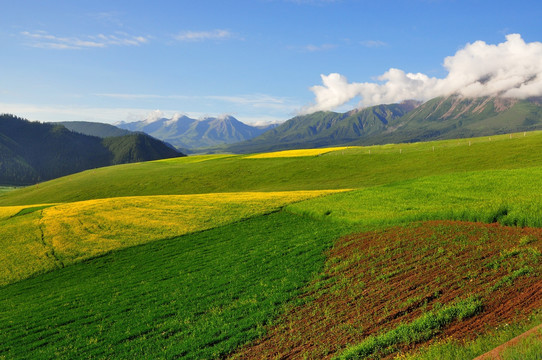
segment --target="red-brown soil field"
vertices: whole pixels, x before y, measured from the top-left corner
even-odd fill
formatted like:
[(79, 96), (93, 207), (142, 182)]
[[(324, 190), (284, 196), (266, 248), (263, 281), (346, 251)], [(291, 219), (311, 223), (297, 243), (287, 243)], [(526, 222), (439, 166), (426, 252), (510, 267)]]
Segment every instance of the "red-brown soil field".
[[(280, 318), (275, 320), (264, 337), (246, 346), (231, 357), (242, 359), (330, 359), (350, 345), (362, 342), (367, 336), (380, 334), (402, 323), (410, 323), (424, 313), (473, 296), (479, 297), (484, 305), (482, 311), (474, 317), (456, 321), (436, 333), (431, 341), (444, 338), (471, 338), (503, 324), (523, 319), (534, 310), (542, 307), (542, 254), (542, 229), (510, 227), (492, 224), (450, 221), (429, 221), (352, 235), (342, 238), (328, 251), (325, 269), (306, 289), (304, 293)], [(410, 351), (423, 344), (401, 344), (374, 355), (378, 358), (390, 358), (402, 351)]]

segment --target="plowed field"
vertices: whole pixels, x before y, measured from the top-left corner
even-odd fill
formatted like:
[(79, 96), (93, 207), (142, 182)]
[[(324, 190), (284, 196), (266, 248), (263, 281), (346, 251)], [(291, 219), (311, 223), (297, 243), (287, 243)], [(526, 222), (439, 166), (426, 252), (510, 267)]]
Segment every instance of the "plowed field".
[(469, 338), (502, 324), (520, 319), (542, 305), (542, 279), (538, 276), (542, 269), (542, 229), (507, 227), (496, 224), (442, 221), (431, 221), (349, 236), (341, 239), (328, 253), (325, 271), (309, 285), (304, 294), (268, 331), (267, 335), (233, 354), (233, 358), (252, 359), (272, 358), (289, 359), (328, 359), (340, 354), (345, 348), (362, 342), (369, 336), (377, 336), (404, 324), (410, 323), (425, 313), (438, 310), (444, 306), (474, 296), (482, 301), (483, 307), (481, 313), (469, 318), (455, 321), (433, 331), (430, 339), (416, 343), (398, 343), (388, 347), (375, 350), (373, 357), (390, 357), (402, 351), (409, 351), (425, 342), (444, 337)]

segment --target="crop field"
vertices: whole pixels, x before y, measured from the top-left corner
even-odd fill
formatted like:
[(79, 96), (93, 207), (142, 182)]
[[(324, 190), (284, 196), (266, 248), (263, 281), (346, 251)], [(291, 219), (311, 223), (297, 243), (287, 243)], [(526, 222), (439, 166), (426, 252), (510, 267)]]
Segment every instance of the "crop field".
[(0, 207), (1, 245), (6, 250), (0, 254), (0, 265), (3, 270), (0, 275), (0, 286), (35, 274), (58, 268), (111, 251), (152, 241), (208, 229), (254, 216), (275, 211), (289, 203), (327, 194), (337, 191), (298, 191), (294, 192), (239, 193), (163, 196), (148, 196), (101, 199), (62, 204)]
[[(379, 146), (300, 150), (258, 155), (207, 155), (115, 166), (91, 170), (0, 194), (0, 307), (0, 359), (147, 358), (168, 359), (263, 358), (320, 359), (473, 359), (542, 322), (542, 132), (469, 139)], [(521, 347), (510, 357), (536, 350)]]
[(295, 296), (312, 275), (320, 271), (324, 258), (323, 251), (331, 246), (334, 238), (349, 232), (354, 228), (342, 228), (282, 212), (278, 212), (191, 235), (153, 242), (109, 254), (6, 286), (0, 290), (0, 358), (10, 359), (27, 357), (48, 359), (99, 358), (212, 358), (229, 353), (242, 344), (263, 334), (268, 323), (280, 313), (286, 301)]
[[(334, 147), (330, 148), (307, 149), (289, 150), (273, 152), (257, 154), (245, 157), (247, 159), (255, 159), (278, 158), (300, 157), (313, 156), (319, 156), (327, 153), (349, 149), (349, 147)], [(351, 147), (354, 148), (360, 148), (358, 147)]]
[[(265, 336), (240, 350), (235, 357), (241, 359), (254, 359), (290, 356), (294, 354), (317, 359), (361, 359), (407, 351), (420, 342), (435, 337), (462, 337), (476, 334), (529, 313), (542, 306), (542, 281), (540, 277), (542, 266), (542, 230), (529, 228), (524, 229), (465, 222), (436, 221), (417, 223), (344, 237), (328, 253), (324, 272), (308, 286), (299, 300), (300, 304), (289, 309), (277, 322)], [(439, 321), (438, 317), (454, 305), (458, 307), (456, 315)]]
[(307, 201), (289, 206), (290, 211), (307, 214), (311, 216), (345, 222), (357, 222), (369, 226), (391, 225), (410, 221), (443, 219), (491, 222), (499, 222), (506, 225), (533, 226), (542, 227), (542, 166), (520, 169), (464, 172), (439, 176), (433, 176), (372, 187)]

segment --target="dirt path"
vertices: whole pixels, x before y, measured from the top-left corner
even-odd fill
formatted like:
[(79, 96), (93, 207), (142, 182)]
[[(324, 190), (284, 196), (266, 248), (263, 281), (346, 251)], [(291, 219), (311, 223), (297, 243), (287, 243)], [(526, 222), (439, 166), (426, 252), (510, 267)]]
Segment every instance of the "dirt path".
[[(506, 349), (512, 347), (524, 338), (529, 336), (540, 330), (542, 331), (542, 324), (522, 334), (499, 346), (492, 350), (474, 359), (475, 360), (501, 360), (501, 353)], [(542, 342), (542, 336), (539, 331), (537, 338)]]

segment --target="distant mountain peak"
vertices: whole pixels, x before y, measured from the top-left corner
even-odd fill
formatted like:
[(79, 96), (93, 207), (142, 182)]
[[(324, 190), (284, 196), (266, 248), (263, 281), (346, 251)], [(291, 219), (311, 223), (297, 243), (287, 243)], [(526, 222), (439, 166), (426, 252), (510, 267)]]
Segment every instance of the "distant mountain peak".
[[(119, 128), (135, 131), (141, 131), (181, 148), (192, 148), (216, 146), (226, 144), (247, 140), (255, 137), (263, 133), (274, 126), (258, 126), (248, 125), (240, 121), (233, 116), (228, 114), (224, 114), (214, 117), (209, 116), (203, 117), (197, 120), (184, 115), (176, 114), (171, 119), (161, 118), (149, 122), (149, 118), (139, 121), (128, 123), (122, 123), (118, 124)], [(154, 115), (159, 114), (156, 111)], [(154, 118), (150, 116), (151, 120)]]

